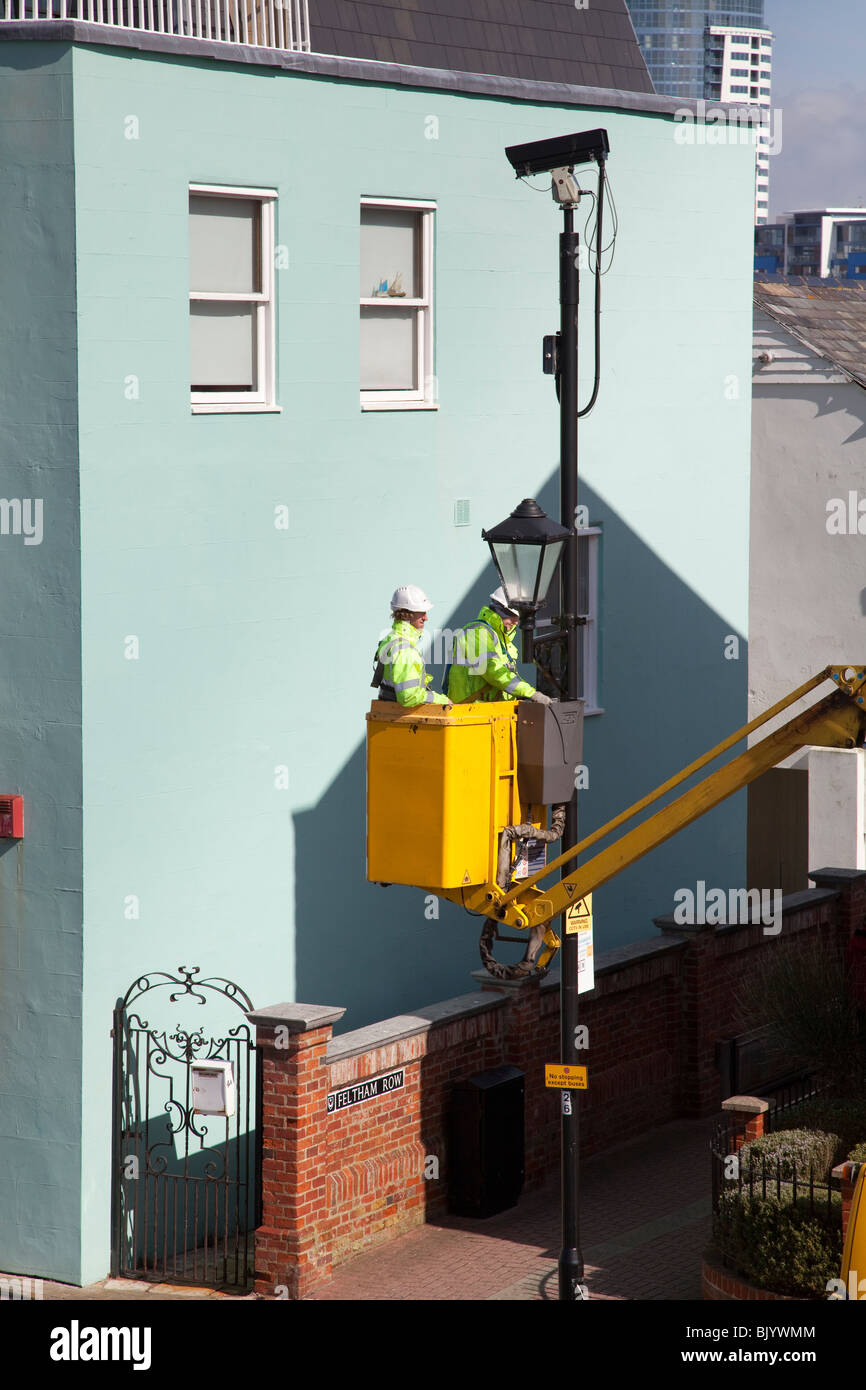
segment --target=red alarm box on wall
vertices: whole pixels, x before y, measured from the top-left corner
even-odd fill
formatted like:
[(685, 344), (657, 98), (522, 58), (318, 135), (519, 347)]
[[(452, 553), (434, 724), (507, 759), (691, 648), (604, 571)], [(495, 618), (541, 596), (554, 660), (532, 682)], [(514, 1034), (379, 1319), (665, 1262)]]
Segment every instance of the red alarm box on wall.
[(0, 795), (0, 838), (23, 838), (23, 797), (19, 795)]

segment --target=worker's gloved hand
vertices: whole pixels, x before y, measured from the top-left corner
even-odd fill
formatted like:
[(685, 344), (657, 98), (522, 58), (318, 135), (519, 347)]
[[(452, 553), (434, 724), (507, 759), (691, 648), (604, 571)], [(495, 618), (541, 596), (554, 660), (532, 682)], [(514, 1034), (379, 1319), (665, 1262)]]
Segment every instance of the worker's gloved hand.
[(537, 703), (544, 705), (550, 705), (552, 702), (551, 698), (539, 691), (536, 691), (530, 698), (530, 702)]

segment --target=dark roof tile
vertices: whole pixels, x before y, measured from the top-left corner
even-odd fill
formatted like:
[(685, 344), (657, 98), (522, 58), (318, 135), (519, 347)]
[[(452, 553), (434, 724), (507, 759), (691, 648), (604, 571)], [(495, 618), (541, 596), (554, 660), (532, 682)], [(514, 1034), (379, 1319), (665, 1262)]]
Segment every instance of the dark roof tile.
[(434, 42), (436, 33), (432, 17), (428, 14), (424, 13), (418, 13), (413, 16), (413, 22), (415, 34), (417, 41), (423, 43), (430, 43)]
[(403, 9), (395, 9), (393, 13), (396, 32), (403, 38), (412, 39), (417, 37), (417, 24), (418, 16)]
[(838, 367), (854, 376), (862, 385), (866, 385), (866, 286), (856, 283), (776, 276), (769, 278), (758, 276), (755, 281), (755, 303), (796, 337), (810, 345)]
[(654, 89), (628, 18), (625, 0), (591, 0), (586, 8), (576, 9), (573, 0), (310, 0), (311, 45), (314, 52), (470, 72), (649, 93)]

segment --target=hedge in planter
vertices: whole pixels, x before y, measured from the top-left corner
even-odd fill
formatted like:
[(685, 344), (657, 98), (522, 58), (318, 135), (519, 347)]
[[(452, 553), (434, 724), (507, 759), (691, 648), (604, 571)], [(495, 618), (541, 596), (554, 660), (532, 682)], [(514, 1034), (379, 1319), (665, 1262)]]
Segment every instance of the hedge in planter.
[(751, 1174), (755, 1184), (765, 1177), (768, 1184), (772, 1182), (790, 1180), (796, 1175), (798, 1184), (809, 1181), (810, 1170), (814, 1181), (823, 1181), (833, 1165), (834, 1158), (842, 1143), (837, 1134), (801, 1129), (793, 1129), (769, 1133), (748, 1144), (744, 1144), (739, 1151), (740, 1172), (745, 1183)]
[(750, 1196), (747, 1189), (732, 1189), (721, 1194), (713, 1222), (714, 1238), (718, 1246), (749, 1281), (770, 1291), (796, 1296), (825, 1297), (828, 1279), (838, 1277), (842, 1248), (840, 1194), (832, 1193), (829, 1212), (825, 1204), (813, 1212), (808, 1198), (792, 1199), (792, 1186), (783, 1184), (782, 1195)]

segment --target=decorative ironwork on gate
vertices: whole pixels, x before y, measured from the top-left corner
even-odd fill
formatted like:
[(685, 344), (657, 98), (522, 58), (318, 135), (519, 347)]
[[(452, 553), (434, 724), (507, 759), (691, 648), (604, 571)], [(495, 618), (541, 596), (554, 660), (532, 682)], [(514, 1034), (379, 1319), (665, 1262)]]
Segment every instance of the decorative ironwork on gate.
[[(239, 985), (221, 977), (198, 980), (200, 967), (179, 967), (177, 977), (160, 971), (138, 977), (114, 1010), (112, 1181), (112, 1272), (113, 1276), (245, 1290), (253, 1284), (254, 1230), (259, 1221), (260, 1184), (257, 1144), (260, 1112), (254, 1036), (246, 1021), (213, 1037), (194, 1024), (155, 1027), (128, 1006), (154, 990), (169, 989), (169, 1005), (203, 1004), (217, 995), (249, 1013), (254, 1005)], [(231, 1063), (237, 1092), (233, 1116), (202, 1115), (193, 1108), (191, 1065), (218, 1060)]]

